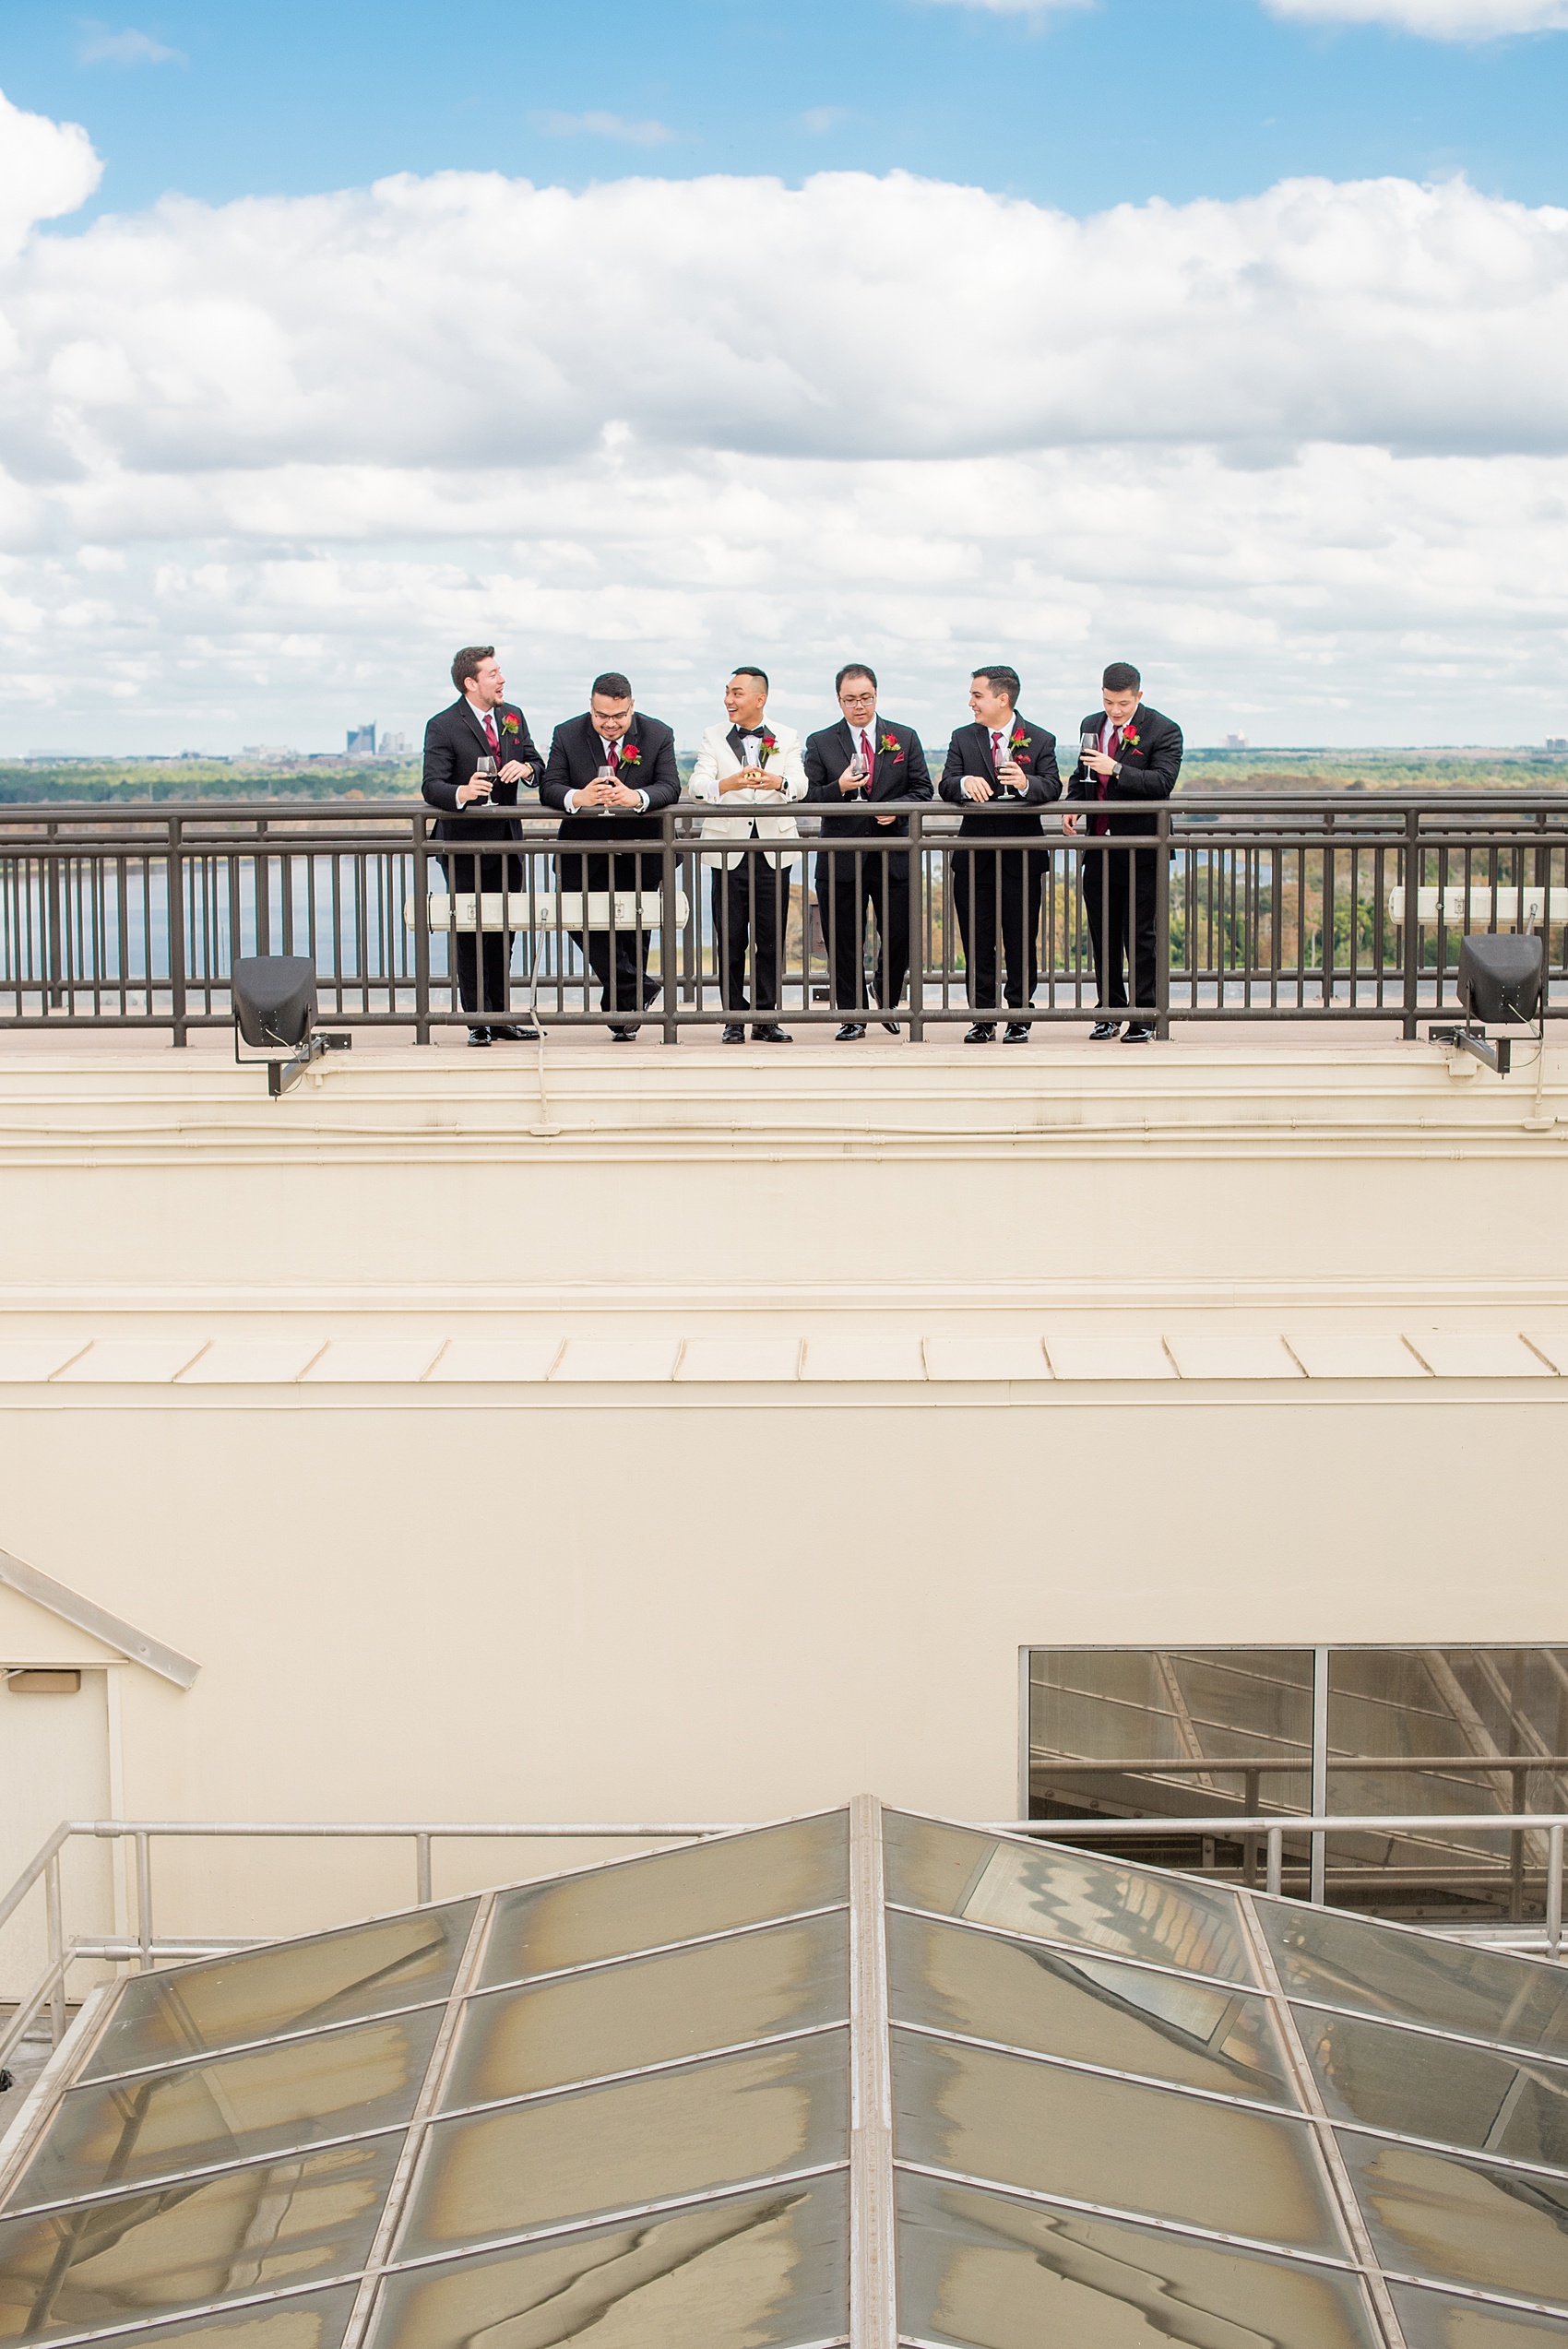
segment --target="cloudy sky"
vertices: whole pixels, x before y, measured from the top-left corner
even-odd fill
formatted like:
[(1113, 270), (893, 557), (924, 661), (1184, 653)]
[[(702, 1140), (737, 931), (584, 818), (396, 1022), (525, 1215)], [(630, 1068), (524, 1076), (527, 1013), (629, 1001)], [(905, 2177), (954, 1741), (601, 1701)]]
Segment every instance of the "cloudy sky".
[(444, 698), (452, 647), (493, 637), (537, 731), (581, 706), (593, 670), (612, 664), (692, 742), (737, 659), (771, 670), (776, 714), (821, 724), (841, 658), (873, 660), (889, 710), (944, 738), (977, 659), (1012, 658), (1034, 718), (1071, 733), (1107, 658), (1131, 657), (1195, 742), (1242, 731), (1258, 743), (1525, 742), (1568, 731), (1568, 4), (1564, 0), (647, 0), (270, 1), (265, 11), (182, 0), (133, 21), (6, 0), (0, 42), (0, 751), (335, 748), (362, 718), (415, 732)]

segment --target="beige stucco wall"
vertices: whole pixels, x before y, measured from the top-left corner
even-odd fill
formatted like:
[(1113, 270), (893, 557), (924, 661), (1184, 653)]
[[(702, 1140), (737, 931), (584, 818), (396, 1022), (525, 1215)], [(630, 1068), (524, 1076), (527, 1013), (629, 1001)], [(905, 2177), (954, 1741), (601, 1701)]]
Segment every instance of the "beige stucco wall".
[[(1561, 1057), (1537, 1110), (1532, 1082), (1456, 1079), (1429, 1049), (1293, 1053), (1272, 1042), (1120, 1060), (1081, 1047), (978, 1071), (956, 1051), (782, 1071), (647, 1050), (631, 1070), (586, 1050), (554, 1063), (546, 1137), (528, 1060), (476, 1070), (438, 1055), (366, 1054), (274, 1109), (213, 1055), (34, 1059), (0, 1074), (0, 1347), (170, 1336), (175, 1361), (224, 1335), (417, 1338), (413, 1368), (369, 1383), (93, 1375), (12, 1376), (0, 1414), (0, 1545), (201, 1662), (188, 1693), (129, 1666), (119, 1670), (119, 1802), (142, 1817), (756, 1819), (838, 1799), (857, 1786), (960, 1816), (1009, 1817), (1017, 1803), (1018, 1652), (1029, 1643), (1550, 1640), (1568, 1637), (1550, 1515), (1568, 1392), (1550, 1348), (1568, 1323)], [(1480, 1375), (1372, 1377), (1181, 1377), (885, 1378), (869, 1351), (814, 1379), (813, 1345), (957, 1333), (1058, 1343), (1109, 1330), (1150, 1339), (1324, 1332), (1492, 1334), (1506, 1343)], [(160, 1857), (160, 1929), (276, 1930), (393, 1902), (412, 1889), (407, 1856), (250, 1848)], [(418, 1367), (474, 1331), (583, 1342), (773, 1335), (805, 1341), (805, 1373), (727, 1385), (659, 1373), (628, 1353), (623, 1375), (527, 1382), (444, 1382)], [(464, 1846), (436, 1884), (523, 1873), (521, 1857)], [(0, 1641), (42, 1655), (51, 1634), (18, 1606), (0, 1609)]]

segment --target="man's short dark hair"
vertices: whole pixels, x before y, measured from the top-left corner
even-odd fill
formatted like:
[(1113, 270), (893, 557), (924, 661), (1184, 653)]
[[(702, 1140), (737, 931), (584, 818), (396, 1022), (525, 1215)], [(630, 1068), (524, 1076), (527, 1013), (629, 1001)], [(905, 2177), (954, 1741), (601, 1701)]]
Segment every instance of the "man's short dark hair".
[(732, 676), (748, 676), (759, 680), (766, 693), (769, 688), (769, 682), (766, 672), (758, 667), (747, 664), (739, 664), (731, 672)]
[(836, 677), (835, 685), (836, 696), (841, 694), (846, 679), (856, 676), (867, 678), (874, 689), (878, 689), (878, 682), (875, 672), (866, 664), (860, 662), (850, 662), (840, 669)]
[(495, 647), (491, 645), (465, 647), (456, 654), (451, 666), (451, 673), (455, 688), (461, 694), (467, 682), (477, 677), (479, 669), (482, 662), (494, 657)]
[(605, 672), (595, 678), (590, 692), (590, 698), (600, 697), (615, 701), (630, 700), (634, 697), (629, 679), (620, 672)]
[(1117, 693), (1142, 690), (1142, 679), (1139, 670), (1130, 663), (1117, 662), (1110, 665), (1105, 670), (1102, 681), (1102, 690)]
[(1020, 679), (1015, 670), (1005, 665), (988, 665), (971, 671), (971, 680), (983, 677), (990, 682), (992, 691), (1006, 697), (1011, 707), (1016, 708), (1021, 690)]

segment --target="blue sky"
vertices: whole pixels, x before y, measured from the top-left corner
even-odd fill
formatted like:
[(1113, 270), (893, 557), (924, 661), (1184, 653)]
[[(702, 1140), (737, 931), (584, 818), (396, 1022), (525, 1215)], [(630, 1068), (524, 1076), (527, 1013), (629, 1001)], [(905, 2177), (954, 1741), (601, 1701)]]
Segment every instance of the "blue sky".
[(581, 707), (587, 678), (615, 667), (693, 742), (737, 659), (769, 668), (786, 720), (819, 723), (840, 660), (868, 658), (885, 672), (885, 704), (942, 741), (979, 660), (1013, 659), (1032, 720), (1070, 734), (1107, 659), (1133, 658), (1199, 743), (1526, 743), (1568, 731), (1568, 0), (1058, 0), (1031, 11), (1017, 0), (478, 0), (460, 10), (393, 0), (286, 0), (112, 14), (0, 0), (0, 751), (333, 748), (364, 718), (418, 735), (459, 643), (494, 641), (536, 728)]
[[(6, 0), (0, 10), (0, 86), (17, 105), (85, 124), (107, 166), (95, 208), (138, 209), (170, 188), (217, 201), (249, 193), (299, 194), (362, 184), (393, 172), (485, 168), (570, 186), (632, 170), (657, 175), (906, 168), (1086, 214), (1123, 200), (1237, 197), (1298, 173), (1427, 179), (1464, 172), (1479, 189), (1535, 205), (1568, 199), (1568, 42), (1549, 32), (1471, 42), (1421, 39), (1387, 26), (1281, 20), (1254, 0), (1105, 0), (1034, 16), (916, 0), (490, 0), (456, 9), (399, 0), (267, 0), (267, 6), (176, 6), (101, 18), (49, 0)], [(566, 127), (583, 115), (610, 115), (642, 139)]]

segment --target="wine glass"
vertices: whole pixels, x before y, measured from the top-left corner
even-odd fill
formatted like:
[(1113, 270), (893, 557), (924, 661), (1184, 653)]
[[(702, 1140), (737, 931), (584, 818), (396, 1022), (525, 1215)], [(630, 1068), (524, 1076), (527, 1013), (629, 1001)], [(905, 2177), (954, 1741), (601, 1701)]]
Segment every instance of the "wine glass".
[(493, 790), (497, 772), (496, 761), (493, 756), (487, 753), (480, 756), (475, 766), (473, 779), (483, 787), (483, 796), (488, 798)]
[[(600, 765), (596, 772), (594, 779), (597, 784), (612, 784), (615, 779), (614, 770), (607, 763)], [(607, 817), (610, 812), (605, 806), (601, 805), (596, 811), (600, 817)]]
[(1086, 759), (1087, 755), (1098, 751), (1099, 746), (1099, 736), (1098, 730), (1086, 728), (1080, 733), (1080, 760)]

